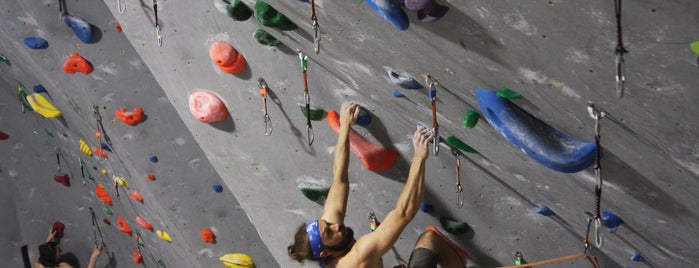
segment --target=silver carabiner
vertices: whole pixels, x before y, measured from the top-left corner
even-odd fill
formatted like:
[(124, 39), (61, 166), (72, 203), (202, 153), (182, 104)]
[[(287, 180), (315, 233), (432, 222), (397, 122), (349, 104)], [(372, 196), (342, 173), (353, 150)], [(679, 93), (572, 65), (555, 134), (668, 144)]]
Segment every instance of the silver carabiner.
[(625, 76), (625, 63), (623, 57), (623, 51), (617, 51), (616, 54), (616, 72), (615, 70), (616, 78), (616, 87), (617, 97), (619, 98), (623, 97), (624, 91), (624, 86), (626, 77)]
[(117, 4), (117, 8), (120, 15), (121, 14), (125, 11), (125, 2), (122, 6), (121, 4), (121, 0), (116, 0)]
[(602, 223), (601, 222), (601, 218), (597, 217), (594, 221), (594, 227), (595, 241), (595, 245), (597, 248), (601, 248), (603, 244), (604, 238), (601, 231), (601, 227)]
[(314, 49), (316, 54), (319, 54), (320, 46), (320, 40), (321, 38), (319, 32), (319, 25), (317, 21), (317, 18), (313, 17), (312, 20), (312, 24), (314, 35)]

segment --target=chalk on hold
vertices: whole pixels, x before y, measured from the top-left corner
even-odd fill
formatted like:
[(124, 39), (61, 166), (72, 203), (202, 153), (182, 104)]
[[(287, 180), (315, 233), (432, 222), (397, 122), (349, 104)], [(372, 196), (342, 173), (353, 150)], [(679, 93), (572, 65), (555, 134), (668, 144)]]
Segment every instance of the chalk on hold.
[(52, 232), (55, 231), (54, 239), (55, 238), (59, 239), (62, 238), (64, 235), (65, 225), (61, 222), (60, 221), (56, 221), (53, 225), (52, 228)]
[(430, 225), (424, 230), (427, 231), (431, 231), (443, 238), (446, 242), (448, 242), (457, 253), (462, 260), (464, 260), (468, 257), (468, 253), (460, 247), (454, 243), (443, 234), (434, 226)]
[(479, 120), (480, 116), (478, 112), (472, 109), (469, 109), (466, 114), (462, 119), (462, 124), (464, 128), (471, 129), (475, 127)]
[(471, 147), (454, 136), (451, 136), (447, 137), (446, 142), (450, 145), (462, 151), (474, 154), (478, 154), (478, 153), (475, 149)]
[(66, 25), (70, 27), (81, 41), (85, 43), (89, 43), (92, 39), (92, 35), (91, 26), (88, 22), (81, 18), (77, 16), (69, 15), (71, 14), (64, 13), (63, 16)]
[(116, 118), (126, 124), (130, 125), (134, 125), (138, 124), (141, 120), (143, 116), (144, 110), (140, 107), (136, 107), (131, 111), (127, 111), (125, 107), (122, 107), (116, 110), (115, 109), (115, 114)]
[(424, 203), (424, 202), (420, 204), (420, 209), (422, 212), (430, 214), (434, 212), (435, 210), (434, 206), (428, 203)]
[(172, 240), (168, 233), (164, 231), (160, 230), (157, 230), (156, 233), (159, 238), (166, 241), (171, 243), (172, 241)]
[(387, 72), (390, 79), (392, 83), (401, 87), (405, 89), (411, 89), (415, 90), (418, 89), (422, 89), (423, 87), (417, 80), (410, 76), (405, 74), (402, 74), (395, 70), (391, 69), (390, 68)]
[(110, 216), (113, 216), (113, 213), (110, 206), (106, 205), (105, 205), (103, 209), (104, 213)]
[(7, 140), (9, 139), (9, 135), (3, 132), (0, 132), (0, 140)]
[(496, 96), (501, 98), (510, 99), (519, 99), (523, 96), (521, 94), (508, 88), (505, 88), (501, 89), (496, 92)]
[(606, 211), (602, 211), (602, 224), (606, 227), (608, 232), (613, 233), (617, 230), (619, 225), (623, 224), (624, 222), (623, 220), (613, 213), (605, 210)]
[(153, 226), (147, 220), (140, 216), (137, 216), (136, 219), (137, 223), (142, 227), (145, 229), (147, 229), (153, 231)]
[(138, 264), (142, 264), (144, 262), (142, 257), (140, 253), (137, 251), (133, 251), (133, 259), (134, 263)]
[(223, 264), (229, 267), (251, 268), (255, 267), (253, 260), (251, 257), (245, 254), (239, 253), (231, 253), (227, 254), (223, 255), (218, 259), (223, 262)]
[(277, 46), (282, 43), (279, 40), (263, 29), (258, 28), (253, 34), (253, 38), (260, 44), (268, 46)]
[(228, 111), (222, 100), (214, 93), (201, 91), (196, 91), (191, 93), (190, 94), (188, 104), (190, 111), (195, 118), (204, 123), (211, 123), (224, 120), (228, 118)]
[(112, 200), (104, 188), (99, 185), (96, 185), (96, 189), (95, 192), (98, 198), (104, 203), (110, 206), (114, 205), (113, 204)]
[(150, 162), (157, 163), (158, 161), (158, 157), (154, 155), (152, 156), (150, 156), (149, 159)]
[(70, 176), (67, 174), (63, 174), (65, 175), (58, 175), (54, 176), (54, 180), (59, 183), (65, 185), (63, 186), (69, 187), (70, 185)]
[(128, 196), (134, 200), (139, 202), (143, 202), (143, 198), (141, 194), (137, 191), (134, 191), (128, 194)]
[(533, 211), (535, 212), (542, 215), (546, 216), (550, 216), (555, 215), (555, 212), (545, 205), (543, 204), (539, 204), (539, 206)]
[(102, 158), (108, 158), (108, 156), (106, 152), (100, 147), (94, 146), (93, 147), (92, 145), (91, 150), (93, 153), (93, 154)]
[(370, 124), (372, 120), (371, 114), (369, 113), (362, 107), (361, 109), (360, 107), (360, 111), (355, 123), (356, 124), (360, 126), (366, 126)]
[(293, 30), (297, 28), (297, 26), (283, 14), (275, 9), (265, 2), (260, 0), (257, 0), (254, 9), (254, 13), (255, 17), (262, 25), (271, 27), (276, 28), (283, 31)]
[(211, 228), (205, 228), (201, 230), (200, 235), (202, 239), (205, 243), (214, 243), (215, 241), (215, 236)]
[(64, 72), (71, 74), (75, 74), (76, 72), (80, 72), (86, 75), (92, 72), (93, 68), (91, 64), (84, 58), (76, 52), (72, 52), (70, 56), (64, 61), (63, 68)]
[(248, 19), (252, 16), (252, 10), (240, 0), (214, 0), (214, 4), (217, 9), (222, 13), (228, 16), (237, 21), (244, 21)]
[(217, 66), (220, 70), (226, 73), (233, 74), (237, 74), (241, 72), (246, 68), (247, 64), (245, 59), (243, 55), (237, 51), (234, 47), (227, 43), (223, 41), (215, 41), (210, 47), (209, 54), (211, 59)]
[[(309, 108), (310, 114), (310, 119), (314, 121), (318, 121), (323, 119), (325, 114), (325, 111), (320, 108), (314, 106), (310, 106)], [(298, 103), (298, 105), (302, 112), (304, 116), (304, 117), (308, 116), (305, 105), (306, 104)]]
[(84, 140), (80, 139), (79, 142), (79, 146), (81, 151), (85, 154), (89, 156), (93, 155), (92, 154), (92, 150), (91, 152), (90, 148)]
[(397, 90), (393, 90), (392, 93), (393, 97), (400, 98), (405, 97), (405, 95), (399, 91)]
[[(350, 130), (350, 148), (363, 164), (366, 169), (376, 171), (381, 171), (391, 169), (395, 163), (399, 154), (392, 150), (379, 145), (374, 144), (364, 138), (353, 130)], [(326, 121), (335, 132), (338, 133), (340, 125), (339, 118), (339, 114), (333, 110), (327, 113)]]
[(147, 179), (153, 181), (151, 180), (155, 180), (155, 175), (153, 174), (147, 174), (146, 177)]
[(440, 217), (440, 223), (443, 228), (449, 233), (457, 235), (466, 233), (469, 229), (469, 227), (465, 222), (461, 222), (448, 217)]
[(28, 47), (32, 49), (44, 49), (48, 47), (48, 42), (44, 39), (40, 37), (28, 37), (23, 40), (24, 44)]
[(132, 235), (132, 230), (130, 227), (122, 217), (118, 216), (117, 217), (117, 226), (118, 230), (130, 236)]
[(220, 193), (224, 190), (223, 189), (222, 185), (213, 185), (213, 187), (212, 187), (215, 192)]

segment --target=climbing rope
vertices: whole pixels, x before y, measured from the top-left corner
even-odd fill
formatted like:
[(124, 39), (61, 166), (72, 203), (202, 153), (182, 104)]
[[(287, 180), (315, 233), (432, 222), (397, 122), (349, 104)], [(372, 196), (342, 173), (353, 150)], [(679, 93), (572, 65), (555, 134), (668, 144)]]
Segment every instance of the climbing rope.
[(440, 143), (439, 136), (439, 126), (437, 122), (436, 105), (436, 87), (438, 84), (437, 80), (429, 74), (424, 74), (425, 79), (430, 89), (428, 95), (431, 101), (431, 108), (433, 120), (433, 131), (432, 129), (434, 135), (433, 140), (435, 158), (439, 153), (439, 141)]
[(615, 10), (616, 24), (616, 28), (617, 42), (615, 50), (616, 66), (615, 74), (616, 80), (616, 85), (617, 97), (619, 98), (623, 97), (624, 92), (625, 74), (625, 65), (623, 55), (628, 52), (625, 48), (623, 42), (622, 33), (621, 10), (622, 7), (621, 0), (614, 0)]
[(598, 248), (602, 246), (603, 242), (603, 239), (601, 231), (601, 200), (603, 181), (601, 169), (601, 150), (600, 119), (604, 117), (605, 113), (598, 110), (596, 106), (592, 103), (589, 103), (588, 110), (589, 114), (595, 121), (595, 161), (594, 174), (596, 179), (595, 192), (595, 205), (594, 203), (595, 212), (591, 215), (594, 221), (595, 244)]
[(263, 78), (259, 78), (258, 81), (258, 85), (263, 101), (263, 118), (265, 126), (265, 135), (269, 136), (272, 132), (272, 124), (267, 108), (267, 96), (268, 86), (266, 82)]
[(316, 54), (318, 54), (320, 49), (320, 43), (319, 26), (316, 15), (315, 10), (315, 0), (311, 0), (312, 13), (311, 14), (311, 23), (314, 35), (314, 49)]
[(158, 44), (160, 46), (162, 46), (162, 39), (161, 30), (158, 17), (157, 6), (157, 0), (153, 0), (153, 7), (155, 22), (155, 26)]
[(463, 194), (463, 190), (461, 185), (460, 166), (460, 160), (461, 152), (457, 149), (452, 147), (451, 149), (452, 155), (455, 157), (456, 161), (456, 165), (455, 163), (456, 169), (456, 206), (459, 208), (463, 207), (464, 199)]
[(302, 53), (298, 48), (296, 53), (298, 53), (301, 65), (304, 82), (304, 98), (305, 102), (306, 120), (308, 138), (308, 142), (309, 146), (313, 144), (314, 136), (310, 116), (310, 97), (308, 88), (307, 77), (307, 67), (308, 63), (307, 60), (307, 56)]

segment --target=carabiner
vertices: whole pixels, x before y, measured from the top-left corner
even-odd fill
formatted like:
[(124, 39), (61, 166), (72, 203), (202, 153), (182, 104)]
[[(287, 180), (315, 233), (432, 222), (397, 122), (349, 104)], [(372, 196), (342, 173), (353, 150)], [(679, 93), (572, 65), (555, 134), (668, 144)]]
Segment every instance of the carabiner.
[(125, 11), (125, 2), (122, 6), (121, 4), (121, 0), (116, 0), (117, 4), (117, 8), (120, 15), (121, 14)]
[(312, 19), (312, 25), (314, 36), (314, 49), (316, 54), (319, 54), (320, 48), (320, 42), (321, 38), (319, 32), (319, 25), (317, 21), (317, 19), (315, 15), (313, 15), (311, 19)]
[(594, 227), (595, 241), (595, 245), (597, 248), (601, 248), (603, 246), (604, 238), (602, 234), (601, 229), (602, 224), (601, 222), (601, 218), (597, 217), (594, 221)]
[(266, 82), (263, 78), (259, 78), (258, 81), (258, 86), (263, 99), (263, 118), (265, 125), (265, 135), (269, 136), (272, 132), (272, 123), (267, 110), (267, 96), (268, 86)]
[(314, 140), (314, 135), (312, 126), (309, 124), (308, 126), (307, 124), (308, 141), (309, 146), (312, 145), (312, 144)]
[(625, 76), (625, 63), (623, 57), (623, 53), (625, 53), (621, 50), (617, 50), (616, 53), (616, 73), (615, 71), (616, 77), (616, 85), (617, 97), (619, 98), (623, 97), (624, 91), (624, 85), (626, 77)]
[(156, 31), (158, 46), (162, 46), (162, 39), (161, 30), (159, 25), (156, 26)]
[(460, 158), (461, 154), (456, 148), (452, 148), (452, 153), (456, 159), (456, 195), (456, 206), (459, 208), (463, 207), (464, 199), (463, 194), (463, 190), (461, 185), (460, 166)]

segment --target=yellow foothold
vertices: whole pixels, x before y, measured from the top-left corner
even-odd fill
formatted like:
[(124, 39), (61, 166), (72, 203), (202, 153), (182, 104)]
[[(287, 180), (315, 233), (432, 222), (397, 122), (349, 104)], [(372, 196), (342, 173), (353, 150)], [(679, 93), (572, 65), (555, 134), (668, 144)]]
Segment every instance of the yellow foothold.
[(167, 232), (161, 230), (157, 230), (156, 234), (157, 234), (159, 238), (168, 242), (172, 242), (172, 240), (168, 233), (165, 233)]
[(102, 169), (101, 172), (104, 176), (105, 175), (107, 174), (107, 170), (106, 169)]
[(103, 189), (105, 188), (103, 184), (102, 183), (98, 183), (97, 186)]
[(124, 178), (116, 176), (113, 176), (114, 183), (127, 189), (129, 189), (129, 185), (127, 181)]
[(251, 257), (245, 254), (239, 253), (230, 253), (220, 257), (219, 260), (223, 262), (223, 264), (229, 267), (239, 267), (250, 268), (254, 267), (254, 263)]
[(89, 147), (86, 142), (81, 139), (79, 141), (80, 149), (82, 152), (89, 156), (92, 156), (92, 152), (90, 148)]

